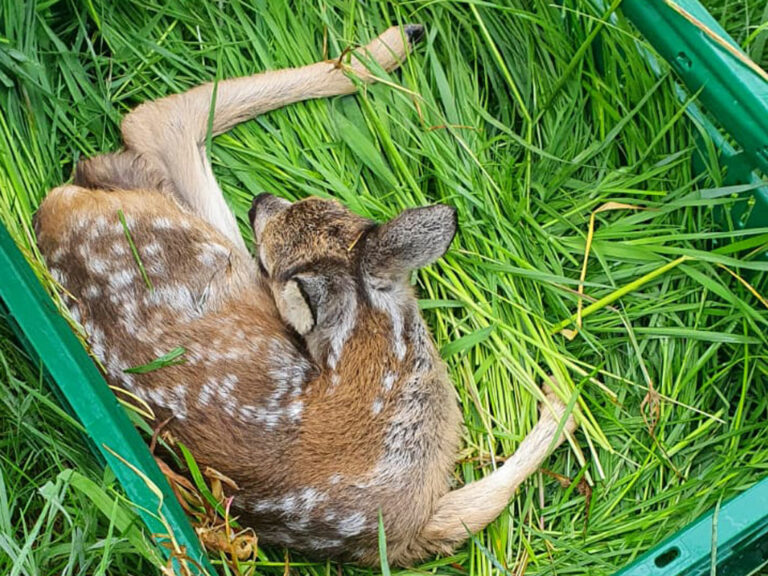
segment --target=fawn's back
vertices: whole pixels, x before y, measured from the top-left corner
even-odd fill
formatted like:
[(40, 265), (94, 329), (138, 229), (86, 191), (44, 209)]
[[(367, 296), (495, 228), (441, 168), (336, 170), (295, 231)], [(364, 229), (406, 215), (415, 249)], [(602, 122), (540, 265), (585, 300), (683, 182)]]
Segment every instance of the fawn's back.
[[(303, 205), (321, 219), (297, 217), (278, 225), (281, 250), (290, 245), (292, 254), (279, 254), (282, 269), (300, 267), (304, 276), (311, 274), (347, 285), (338, 319), (343, 326), (328, 327), (327, 342), (314, 344), (325, 356), (312, 357), (309, 344), (281, 318), (268, 282), (250, 260), (214, 229), (160, 193), (148, 191), (105, 192), (68, 186), (49, 193), (37, 216), (39, 244), (53, 275), (72, 296), (67, 305), (86, 330), (94, 353), (105, 367), (110, 383), (140, 397), (156, 410), (159, 422), (173, 415), (170, 429), (201, 461), (232, 478), (242, 489), (233, 502), (239, 514), (267, 542), (338, 556), (355, 549), (360, 560), (375, 558), (378, 510), (385, 512), (392, 543), (416, 539), (439, 497), (446, 492), (458, 437), (458, 412), (453, 392), (412, 298), (379, 309), (366, 295), (370, 289), (348, 246), (373, 224), (330, 202), (311, 199)], [(125, 369), (146, 363), (178, 347), (185, 348), (184, 363), (141, 374), (125, 373)]]

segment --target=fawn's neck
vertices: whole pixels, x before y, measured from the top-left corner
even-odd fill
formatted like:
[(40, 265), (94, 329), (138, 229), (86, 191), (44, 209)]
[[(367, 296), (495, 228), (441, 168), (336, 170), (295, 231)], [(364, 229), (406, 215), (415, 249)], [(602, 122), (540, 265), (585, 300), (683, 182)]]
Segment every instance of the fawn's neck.
[(317, 364), (337, 382), (343, 372), (364, 370), (369, 377), (381, 378), (386, 388), (388, 382), (414, 372), (422, 373), (432, 369), (436, 358), (435, 349), (419, 312), (417, 302), (408, 286), (387, 285), (386, 289), (369, 288), (364, 292), (347, 294), (331, 327), (320, 330), (308, 340), (308, 347)]

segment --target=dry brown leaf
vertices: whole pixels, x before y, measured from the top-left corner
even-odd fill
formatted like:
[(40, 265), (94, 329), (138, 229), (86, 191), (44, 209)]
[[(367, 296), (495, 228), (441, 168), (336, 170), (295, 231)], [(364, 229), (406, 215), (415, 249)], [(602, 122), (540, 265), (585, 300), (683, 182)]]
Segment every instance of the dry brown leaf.
[[(576, 487), (576, 491), (581, 495), (585, 497), (585, 516), (583, 530), (585, 534), (588, 526), (592, 495), (593, 494), (593, 490), (584, 476), (579, 481)], [(571, 486), (573, 480), (566, 476), (542, 468), (540, 472), (557, 480), (560, 484), (562, 488), (566, 489)]]
[(653, 385), (652, 381), (649, 381), (648, 391), (641, 403), (640, 408), (641, 414), (651, 436), (654, 437), (655, 428), (659, 420), (660, 416), (661, 401), (660, 396)]
[(258, 549), (258, 539), (251, 529), (235, 535), (231, 538), (227, 537), (223, 525), (215, 528), (198, 529), (198, 534), (206, 550), (216, 552), (221, 552), (235, 557), (240, 561), (245, 561), (255, 557)]
[(209, 480), (212, 494), (217, 501), (224, 502), (226, 499), (223, 488), (223, 484), (238, 492), (240, 489), (236, 482), (218, 471), (210, 467), (207, 467), (202, 474)]

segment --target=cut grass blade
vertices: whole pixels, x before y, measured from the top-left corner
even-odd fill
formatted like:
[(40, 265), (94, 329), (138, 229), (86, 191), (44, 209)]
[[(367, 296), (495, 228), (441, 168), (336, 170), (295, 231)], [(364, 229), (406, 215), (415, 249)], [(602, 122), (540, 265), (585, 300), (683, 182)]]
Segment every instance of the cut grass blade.
[(153, 286), (147, 274), (137, 249), (133, 240), (124, 214), (122, 210), (118, 210), (117, 212), (119, 220), (124, 232), (125, 237), (128, 243), (135, 261), (140, 271), (142, 277), (146, 285), (150, 292), (154, 290)]
[(146, 364), (124, 369), (123, 372), (131, 374), (145, 374), (159, 370), (166, 367), (184, 364), (187, 360), (183, 357), (187, 350), (182, 347), (177, 347)]

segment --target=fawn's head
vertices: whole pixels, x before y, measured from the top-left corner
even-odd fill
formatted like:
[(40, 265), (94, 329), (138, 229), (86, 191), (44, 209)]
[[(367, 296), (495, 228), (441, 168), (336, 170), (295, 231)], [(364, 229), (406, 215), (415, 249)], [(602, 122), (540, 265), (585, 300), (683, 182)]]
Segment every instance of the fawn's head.
[(309, 198), (293, 203), (266, 193), (256, 197), (249, 213), (256, 243), (259, 266), (271, 289), (281, 317), (306, 339), (313, 357), (317, 360), (329, 353), (333, 356), (335, 342), (339, 347), (353, 328), (359, 303), (384, 292), (393, 299), (409, 300), (391, 305), (409, 305), (413, 297), (407, 289), (409, 272), (433, 262), (446, 252), (456, 232), (456, 212), (451, 206), (437, 205), (406, 210), (394, 219), (381, 225), (353, 213), (336, 201), (317, 198)]

